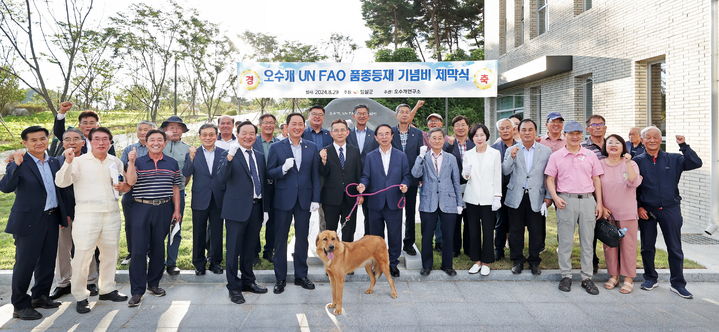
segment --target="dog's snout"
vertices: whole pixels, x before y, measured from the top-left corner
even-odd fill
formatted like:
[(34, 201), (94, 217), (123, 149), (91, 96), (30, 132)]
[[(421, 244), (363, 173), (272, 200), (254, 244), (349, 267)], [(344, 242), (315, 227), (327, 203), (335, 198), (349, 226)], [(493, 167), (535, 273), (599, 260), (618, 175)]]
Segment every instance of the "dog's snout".
[(331, 250), (334, 250), (335, 248), (335, 247), (332, 243), (331, 246), (330, 244), (328, 248)]

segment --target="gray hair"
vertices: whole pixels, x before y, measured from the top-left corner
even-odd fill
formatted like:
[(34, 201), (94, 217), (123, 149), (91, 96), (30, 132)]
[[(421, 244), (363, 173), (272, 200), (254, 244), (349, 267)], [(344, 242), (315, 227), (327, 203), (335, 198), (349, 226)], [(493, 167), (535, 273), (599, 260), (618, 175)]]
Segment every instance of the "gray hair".
[(78, 134), (81, 138), (84, 137), (83, 133), (79, 129), (72, 127), (74, 128), (69, 128), (63, 133), (62, 137), (63, 139), (67, 137), (69, 133), (74, 133)]
[(407, 107), (411, 112), (412, 108), (413, 107), (411, 107), (407, 104), (403, 104), (405, 103), (401, 104), (400, 104), (396, 106), (395, 111), (396, 112), (398, 112), (400, 108), (405, 107)]
[(654, 130), (658, 131), (660, 134), (661, 136), (662, 134), (661, 130), (657, 127), (653, 125), (643, 128), (640, 133), (641, 138), (645, 138), (649, 131)]
[(514, 123), (508, 118), (501, 118), (496, 122), (496, 126), (497, 130), (499, 128), (501, 123), (505, 121), (509, 121), (511, 125), (511, 127), (514, 127)]
[(428, 136), (430, 136), (435, 132), (441, 132), (443, 137), (445, 136), (445, 132), (444, 132), (443, 128), (439, 127), (429, 129)]
[(147, 125), (151, 127), (151, 129), (156, 129), (157, 127), (157, 125), (153, 122), (147, 120), (143, 120), (137, 123), (136, 129), (138, 129), (143, 125)]

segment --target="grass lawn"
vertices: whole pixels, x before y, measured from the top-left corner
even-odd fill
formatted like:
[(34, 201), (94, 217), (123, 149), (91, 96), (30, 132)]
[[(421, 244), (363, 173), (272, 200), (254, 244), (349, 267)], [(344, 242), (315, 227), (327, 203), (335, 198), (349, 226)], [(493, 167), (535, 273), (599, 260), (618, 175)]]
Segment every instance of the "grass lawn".
[[(182, 239), (177, 264), (182, 270), (194, 270), (191, 262), (192, 248), (192, 211), (190, 207), (190, 184), (187, 191), (186, 206), (182, 227)], [(556, 218), (552, 208), (550, 213), (547, 219), (547, 226), (546, 249), (541, 255), (542, 260), (541, 269), (558, 269), (556, 250), (557, 245), (556, 232)], [(14, 256), (15, 250), (12, 235), (2, 232), (0, 236), (0, 269), (12, 269), (14, 262)], [(14, 200), (14, 194), (8, 194), (0, 193), (0, 230), (4, 230), (11, 206)], [(458, 270), (468, 270), (473, 263), (464, 253), (453, 260), (454, 268)], [(655, 263), (657, 268), (668, 268), (667, 253), (662, 250), (657, 250)], [(505, 249), (506, 258), (490, 265), (494, 269), (511, 269), (508, 249)], [(573, 251), (573, 268), (580, 268), (578, 239), (575, 234), (575, 245)], [(127, 246), (123, 227), (121, 232), (120, 243), (120, 259), (127, 254)], [(685, 259), (684, 267), (688, 269), (696, 269), (705, 267), (689, 259)], [(440, 253), (434, 251), (434, 269), (439, 269), (441, 264)], [(273, 269), (272, 264), (262, 259), (256, 269)], [(600, 267), (605, 268), (602, 246), (599, 242), (597, 252), (600, 258)], [(416, 231), (417, 246), (421, 248), (421, 238), (420, 225), (416, 224)], [(638, 251), (637, 256), (637, 267), (642, 268), (641, 257)], [(259, 236), (264, 246), (264, 227)], [(118, 268), (123, 269), (128, 268), (118, 264)], [(290, 239), (294, 232), (291, 227)]]

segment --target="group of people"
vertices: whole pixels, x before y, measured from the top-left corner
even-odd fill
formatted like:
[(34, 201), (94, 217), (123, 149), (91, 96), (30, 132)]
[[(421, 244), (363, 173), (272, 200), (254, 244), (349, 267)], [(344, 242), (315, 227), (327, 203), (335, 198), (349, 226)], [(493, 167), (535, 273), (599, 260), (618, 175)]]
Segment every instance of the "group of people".
[[(399, 254), (415, 255), (415, 212), (420, 210), (422, 277), (432, 272), (433, 249), (441, 251), (441, 269), (450, 276), (457, 275), (451, 261), (463, 250), (474, 263), (467, 273), (489, 276), (492, 262), (503, 258), (507, 241), (513, 274), (521, 274), (526, 262), (533, 275), (541, 274), (540, 254), (545, 248), (547, 210), (554, 204), (557, 216), (558, 259), (561, 272), (560, 291), (571, 291), (571, 256), (575, 230), (579, 226), (582, 288), (592, 295), (599, 292), (591, 278), (597, 271), (595, 221), (604, 217), (627, 231), (617, 248), (603, 247), (609, 278), (603, 287), (630, 294), (636, 274), (636, 240), (640, 230), (644, 277), (641, 289), (650, 290), (658, 286), (654, 258), (657, 224), (661, 227), (668, 248), (672, 290), (684, 298), (692, 298), (682, 274), (681, 215), (678, 185), (682, 171), (700, 168), (703, 162), (680, 135), (675, 138), (682, 154), (661, 151), (662, 133), (656, 126), (630, 130), (630, 142), (615, 134), (606, 137), (606, 119), (593, 114), (583, 126), (552, 111), (546, 118), (547, 134), (540, 137), (536, 122), (516, 116), (496, 122), (499, 138), (491, 145), (489, 128), (460, 115), (452, 119), (453, 136), (445, 134), (442, 116), (433, 112), (427, 118), (427, 133), (412, 124), (422, 100), (413, 107), (403, 103), (394, 108), (398, 125), (381, 124), (372, 129), (367, 126), (372, 112), (366, 104), (353, 107), (354, 129), (344, 120), (336, 120), (324, 129), (325, 108), (313, 105), (306, 113), (290, 113), (285, 119), (282, 137), (276, 137), (277, 117), (268, 113), (259, 117), (259, 127), (248, 120), (237, 123), (229, 115), (199, 126), (199, 147), (190, 146), (180, 140), (189, 129), (179, 116), (171, 116), (158, 127), (145, 120), (137, 124), (138, 142), (125, 148), (120, 158), (114, 156), (112, 132), (100, 125), (98, 113), (86, 110), (79, 115), (77, 128), (65, 128), (64, 118), (72, 103), (61, 103), (53, 130), (65, 149), (57, 158), (47, 154), (49, 130), (33, 125), (20, 134), (27, 151), (12, 154), (0, 190), (17, 194), (5, 231), (15, 236), (16, 258), (11, 286), (15, 318), (38, 319), (43, 316), (34, 308), (55, 308), (61, 304), (54, 299), (72, 293), (78, 313), (90, 312), (88, 298), (99, 294), (99, 299), (139, 306), (146, 291), (158, 297), (167, 294), (159, 285), (163, 273), (178, 275), (177, 259), (185, 201), (185, 185), (192, 180), (192, 261), (196, 275), (225, 272), (230, 301), (244, 304), (242, 292), (265, 293), (269, 290), (256, 283), (253, 267), (260, 257), (273, 262), (276, 281), (272, 292), (283, 293), (287, 277), (287, 248), (290, 226), (294, 223), (294, 284), (306, 289), (316, 288), (308, 276), (307, 256), (311, 213), (319, 213), (320, 229), (338, 230), (344, 242), (355, 240), (357, 210), (363, 210), (365, 234), (387, 236), (391, 275), (399, 278)], [(114, 279), (122, 220), (117, 202), (121, 197), (126, 231), (131, 292), (129, 297), (117, 291)], [(528, 234), (528, 256), (524, 256), (525, 228)], [(265, 245), (261, 248), (260, 231), (265, 227)], [(33, 275), (35, 280), (30, 297), (27, 293)], [(51, 294), (54, 273), (58, 282)]]

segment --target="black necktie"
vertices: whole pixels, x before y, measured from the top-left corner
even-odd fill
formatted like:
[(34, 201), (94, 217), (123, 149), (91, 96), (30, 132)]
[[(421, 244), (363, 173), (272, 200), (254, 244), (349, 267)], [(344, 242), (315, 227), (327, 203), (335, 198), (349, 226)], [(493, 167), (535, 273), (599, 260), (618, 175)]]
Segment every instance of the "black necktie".
[(257, 167), (256, 169), (252, 151), (250, 150), (246, 150), (245, 152), (247, 153), (250, 166), (250, 171), (254, 186), (255, 193), (255, 197), (261, 195), (261, 190), (259, 177), (257, 171)]
[(343, 152), (343, 147), (340, 147), (339, 150), (339, 161), (342, 168), (344, 168), (345, 158), (345, 156)]

